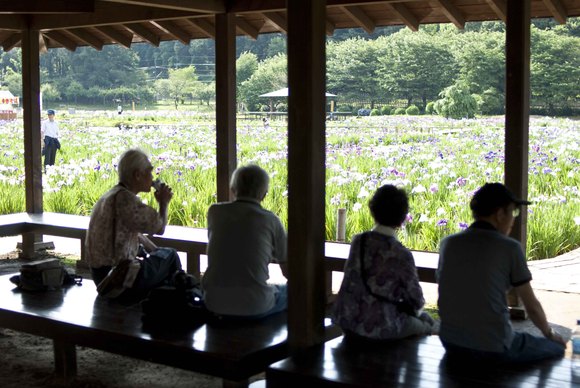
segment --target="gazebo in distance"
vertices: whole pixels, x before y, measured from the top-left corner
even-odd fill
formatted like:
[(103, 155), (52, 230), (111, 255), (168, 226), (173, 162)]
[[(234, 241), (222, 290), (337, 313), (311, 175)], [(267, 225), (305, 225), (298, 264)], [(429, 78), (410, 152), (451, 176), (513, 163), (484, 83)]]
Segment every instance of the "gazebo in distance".
[(17, 118), (17, 114), (13, 107), (15, 105), (19, 105), (19, 98), (14, 96), (10, 91), (6, 90), (0, 90), (0, 120), (14, 120)]
[[(259, 97), (265, 98), (269, 98), (269, 102), (270, 112), (274, 112), (274, 107), (273, 103), (276, 99), (281, 98), (287, 98), (289, 95), (289, 88), (287, 87), (278, 90), (263, 94), (262, 93)], [(334, 94), (326, 92), (325, 95), (328, 98), (333, 98), (337, 96), (338, 95)], [(333, 110), (332, 108), (331, 111)]]

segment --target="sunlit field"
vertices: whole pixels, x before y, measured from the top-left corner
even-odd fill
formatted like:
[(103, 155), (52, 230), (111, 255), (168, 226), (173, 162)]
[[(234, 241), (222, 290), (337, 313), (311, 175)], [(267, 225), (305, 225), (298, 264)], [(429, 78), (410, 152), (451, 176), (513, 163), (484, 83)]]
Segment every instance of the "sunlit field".
[[(432, 116), (384, 116), (327, 122), (326, 238), (335, 240), (336, 213), (339, 208), (347, 209), (347, 241), (355, 234), (370, 228), (373, 224), (366, 204), (377, 186), (388, 183), (404, 187), (410, 196), (411, 208), (406, 225), (400, 232), (401, 241), (411, 249), (436, 251), (441, 238), (464, 228), (472, 221), (467, 202), (475, 190), (486, 181), (503, 181), (504, 146), (503, 141), (504, 117), (467, 120), (449, 120)], [(168, 112), (126, 112), (121, 116), (108, 112), (59, 113), (62, 149), (57, 155), (56, 165), (49, 168), (43, 176), (44, 192), (44, 209), (48, 211), (88, 215), (99, 196), (117, 182), (115, 168), (118, 157), (127, 148), (140, 147), (150, 153), (158, 176), (172, 186), (175, 194), (170, 209), (170, 224), (205, 227), (207, 209), (215, 200), (215, 125), (213, 119), (192, 113)], [(552, 257), (578, 247), (580, 243), (580, 154), (578, 120), (546, 118), (530, 119), (529, 184), (529, 199), (535, 203), (528, 208), (528, 255), (530, 259)], [(273, 184), (263, 206), (279, 214), (285, 224), (287, 217), (287, 185), (286, 122), (273, 120), (267, 129), (258, 121), (238, 121), (238, 157), (240, 164), (257, 163), (271, 173)], [(24, 211), (23, 130), (20, 121), (0, 123), (2, 140), (0, 158), (0, 214)], [(143, 201), (153, 201), (152, 194), (144, 194)]]

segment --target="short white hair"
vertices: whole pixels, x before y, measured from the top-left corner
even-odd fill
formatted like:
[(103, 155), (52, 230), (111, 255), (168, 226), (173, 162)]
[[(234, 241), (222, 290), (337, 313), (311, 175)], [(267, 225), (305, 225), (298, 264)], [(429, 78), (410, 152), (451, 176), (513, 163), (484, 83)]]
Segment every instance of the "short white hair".
[(146, 153), (139, 149), (129, 149), (122, 154), (119, 160), (117, 168), (119, 178), (119, 182), (126, 184), (131, 184), (134, 176), (135, 172), (139, 171), (143, 171), (150, 166), (150, 162), (148, 157)]
[(236, 197), (247, 197), (256, 199), (261, 201), (266, 194), (269, 188), (269, 181), (270, 179), (267, 172), (260, 167), (254, 164), (243, 166), (236, 169), (233, 174), (230, 183), (230, 188), (235, 196)]

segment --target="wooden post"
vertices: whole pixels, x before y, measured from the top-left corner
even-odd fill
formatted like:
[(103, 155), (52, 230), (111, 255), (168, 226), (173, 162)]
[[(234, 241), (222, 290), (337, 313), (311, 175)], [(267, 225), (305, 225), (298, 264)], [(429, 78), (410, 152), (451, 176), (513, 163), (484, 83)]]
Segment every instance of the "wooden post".
[(324, 340), (325, 280), (324, 255), (325, 231), (325, 45), (325, 1), (294, 0), (287, 2), (288, 28), (288, 81), (289, 86), (288, 139), (288, 249), (289, 275), (289, 338), (290, 346), (295, 349), (319, 343)]
[[(517, 197), (526, 199), (528, 194), (528, 163), (529, 141), (529, 105), (530, 83), (530, 21), (531, 7), (530, 0), (507, 1), (506, 44), (506, 79), (505, 152), (505, 184)], [(510, 235), (520, 241), (524, 250), (526, 249), (527, 237), (527, 212), (525, 208), (515, 222)], [(515, 291), (508, 294), (508, 304), (512, 307), (512, 316), (516, 318), (526, 317)]]
[[(30, 213), (43, 213), (42, 170), (40, 124), (40, 76), (39, 53), (39, 43), (40, 35), (38, 30), (22, 30), (22, 37), (22, 90), (23, 96), (22, 100), (23, 112), (24, 144), (26, 211)], [(42, 242), (42, 235), (36, 235), (32, 233), (27, 233), (22, 235), (22, 257), (31, 258), (35, 257), (35, 245)]]
[(217, 200), (221, 202), (232, 200), (232, 195), (229, 188), (229, 182), (232, 174), (236, 167), (237, 160), (236, 151), (236, 68), (235, 37), (236, 27), (234, 14), (216, 14), (216, 111), (216, 160)]
[(341, 208), (337, 210), (336, 235), (336, 240), (340, 242), (344, 242), (346, 239), (346, 210), (345, 208)]
[(53, 346), (55, 361), (55, 369), (56, 375), (66, 380), (73, 378), (77, 375), (77, 366), (76, 347), (74, 344), (58, 340), (53, 340)]

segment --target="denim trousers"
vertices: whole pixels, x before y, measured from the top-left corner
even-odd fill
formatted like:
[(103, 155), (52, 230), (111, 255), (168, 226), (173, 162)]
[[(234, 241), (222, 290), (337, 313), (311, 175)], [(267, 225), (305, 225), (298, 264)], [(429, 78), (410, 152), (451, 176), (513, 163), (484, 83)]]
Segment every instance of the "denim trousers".
[(543, 337), (535, 336), (527, 333), (515, 332), (511, 346), (503, 352), (493, 352), (481, 351), (462, 347), (441, 340), (449, 356), (468, 357), (475, 360), (508, 363), (525, 363), (554, 358), (559, 358), (563, 356), (565, 351), (565, 346)]

